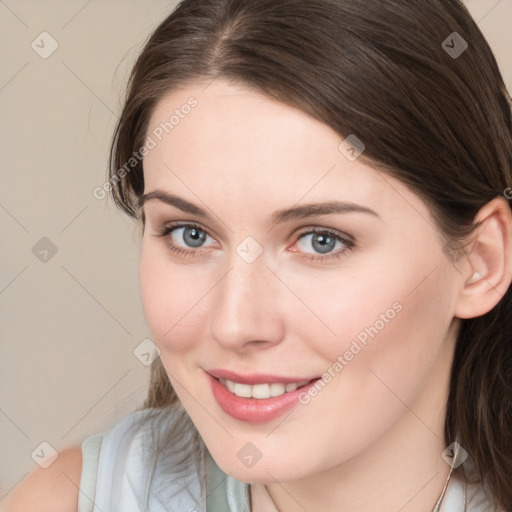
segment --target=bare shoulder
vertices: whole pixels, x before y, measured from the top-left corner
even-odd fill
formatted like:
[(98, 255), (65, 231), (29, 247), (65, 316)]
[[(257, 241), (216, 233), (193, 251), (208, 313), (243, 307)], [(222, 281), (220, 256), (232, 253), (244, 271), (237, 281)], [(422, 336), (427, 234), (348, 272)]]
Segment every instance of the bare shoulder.
[(60, 451), (58, 457), (47, 469), (37, 468), (30, 474), (5, 498), (0, 505), (1, 512), (77, 512), (78, 506), (79, 487), (82, 470), (82, 452), (80, 446), (73, 446)]

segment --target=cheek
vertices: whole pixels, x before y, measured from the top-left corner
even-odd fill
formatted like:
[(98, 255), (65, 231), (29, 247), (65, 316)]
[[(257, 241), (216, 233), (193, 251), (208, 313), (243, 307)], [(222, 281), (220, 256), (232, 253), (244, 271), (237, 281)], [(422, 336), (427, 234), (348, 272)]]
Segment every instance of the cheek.
[(310, 315), (296, 315), (295, 322), (291, 318), (288, 328), (295, 330), (307, 350), (314, 350), (325, 366), (319, 371), (330, 371), (331, 376), (345, 374), (343, 387), (348, 396), (360, 396), (366, 388), (369, 400), (386, 392), (376, 375), (380, 376), (394, 389), (406, 389), (411, 399), (418, 390), (433, 364), (446, 337), (453, 315), (452, 285), (450, 277), (450, 264), (444, 261), (442, 254), (435, 263), (429, 256), (422, 260), (418, 254), (404, 266), (403, 258), (390, 258), (388, 262), (377, 267), (378, 271), (367, 271), (373, 267), (365, 264), (366, 271), (351, 269), (320, 279), (307, 274), (291, 273), (283, 279), (298, 293), (317, 318)]
[(183, 351), (190, 348), (192, 340), (199, 339), (199, 330), (205, 323), (206, 312), (201, 300), (206, 294), (209, 288), (208, 282), (201, 278), (190, 267), (173, 265), (160, 254), (160, 248), (147, 246), (143, 244), (140, 261), (140, 282), (141, 298), (145, 317), (154, 341), (161, 351), (163, 360), (165, 352), (172, 351)]
[(363, 263), (356, 268), (341, 267), (330, 272), (310, 271), (291, 269), (288, 274), (282, 273), (282, 279), (297, 296), (301, 298), (301, 303), (295, 298), (297, 305), (293, 317), (286, 318), (288, 330), (301, 333), (300, 339), (328, 360), (333, 361), (341, 354), (350, 349), (355, 341), (362, 348), (370, 345), (371, 340), (382, 337), (392, 324), (400, 323), (400, 317), (404, 315), (406, 283), (402, 280), (397, 280), (381, 270), (369, 273), (367, 264)]

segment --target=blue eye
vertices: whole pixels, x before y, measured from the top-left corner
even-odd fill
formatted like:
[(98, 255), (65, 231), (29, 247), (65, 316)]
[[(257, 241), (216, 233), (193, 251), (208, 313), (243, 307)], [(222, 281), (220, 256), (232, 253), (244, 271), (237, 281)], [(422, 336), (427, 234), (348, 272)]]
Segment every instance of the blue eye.
[(173, 229), (173, 234), (177, 234), (181, 229), (182, 231), (181, 236), (185, 243), (191, 247), (200, 247), (205, 241), (207, 236), (206, 232), (193, 226), (185, 226)]
[[(307, 255), (302, 255), (303, 258), (317, 261), (333, 258), (339, 258), (354, 247), (354, 242), (347, 237), (344, 237), (334, 231), (326, 229), (316, 229), (302, 233), (296, 243), (301, 249), (303, 253), (305, 251)], [(312, 247), (316, 253), (307, 253), (308, 247)], [(309, 237), (308, 243), (301, 243)], [(339, 249), (332, 253), (335, 248)]]
[(168, 245), (171, 251), (182, 254), (194, 255), (197, 251), (193, 250), (188, 250), (184, 247), (176, 246), (176, 243), (173, 239), (173, 234), (180, 241), (190, 248), (201, 248), (206, 239), (210, 237), (205, 230), (194, 224), (180, 224), (173, 226), (166, 226), (156, 235), (160, 237), (164, 237), (168, 239)]

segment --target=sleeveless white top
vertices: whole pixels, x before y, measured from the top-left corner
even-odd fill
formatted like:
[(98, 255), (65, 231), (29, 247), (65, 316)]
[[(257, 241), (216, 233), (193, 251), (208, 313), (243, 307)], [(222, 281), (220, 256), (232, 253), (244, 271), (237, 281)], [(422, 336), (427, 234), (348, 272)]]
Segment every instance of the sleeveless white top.
[[(96, 434), (86, 439), (82, 445), (83, 463), (78, 506), (78, 512), (251, 512), (249, 485), (226, 475), (215, 463), (204, 446), (190, 420), (181, 407), (177, 405), (172, 409), (147, 409), (135, 412), (122, 419), (104, 434)], [(488, 494), (481, 485), (469, 485), (452, 475), (446, 489), (438, 512), (495, 512)]]

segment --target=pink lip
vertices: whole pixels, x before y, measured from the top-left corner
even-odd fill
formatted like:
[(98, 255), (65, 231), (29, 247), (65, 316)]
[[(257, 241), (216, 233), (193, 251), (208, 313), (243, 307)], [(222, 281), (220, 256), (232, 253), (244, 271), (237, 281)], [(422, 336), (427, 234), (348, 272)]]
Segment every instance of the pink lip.
[(277, 383), (296, 383), (315, 379), (319, 376), (303, 377), (289, 377), (267, 374), (249, 374), (241, 375), (228, 370), (218, 369), (205, 370), (212, 376), (218, 379), (225, 379), (240, 383), (254, 385), (252, 384)]
[[(314, 385), (317, 379), (302, 387), (292, 392), (289, 392), (277, 397), (271, 397), (267, 399), (243, 398), (232, 393), (212, 375), (207, 375), (210, 382), (213, 395), (223, 412), (237, 420), (249, 423), (263, 423), (271, 421), (288, 411), (299, 403), (299, 397), (302, 393), (307, 392), (308, 388)], [(285, 383), (282, 380), (264, 380), (265, 383), (277, 382)], [(294, 380), (286, 379), (290, 382), (298, 382), (301, 380)], [(233, 379), (233, 380), (243, 383), (241, 380)], [(259, 383), (263, 383), (261, 379)], [(254, 377), (247, 377), (247, 379)]]

